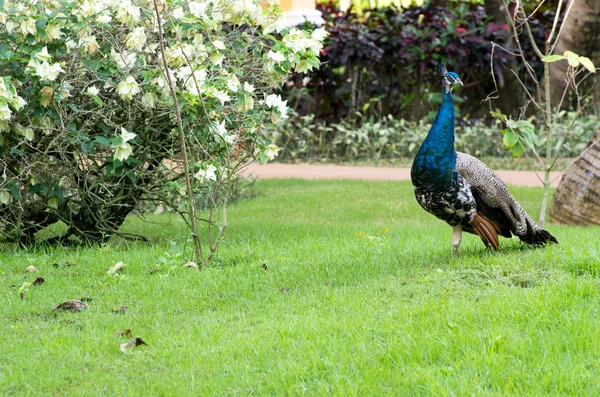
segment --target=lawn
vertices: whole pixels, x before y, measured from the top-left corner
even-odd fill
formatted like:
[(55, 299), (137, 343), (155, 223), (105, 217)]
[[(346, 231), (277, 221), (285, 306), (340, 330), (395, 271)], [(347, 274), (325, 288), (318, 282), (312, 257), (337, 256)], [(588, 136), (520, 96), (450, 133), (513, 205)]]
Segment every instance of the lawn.
[[(533, 250), (515, 240), (502, 240), (500, 252), (489, 252), (477, 237), (465, 235), (458, 260), (451, 260), (451, 228), (422, 211), (415, 202), (410, 182), (320, 181), (279, 180), (257, 182), (257, 197), (230, 207), (227, 240), (213, 263), (201, 271), (182, 267), (191, 250), (178, 257), (186, 238), (185, 227), (175, 216), (151, 216), (152, 225), (131, 217), (125, 229), (148, 236), (152, 243), (134, 243), (115, 238), (105, 247), (41, 249), (1, 253), (0, 313), (0, 395), (166, 395), (393, 395), (600, 395), (600, 255), (598, 227), (581, 228), (547, 225), (562, 244)], [(529, 213), (536, 215), (540, 188), (510, 188)], [(89, 297), (89, 310), (76, 313), (51, 311), (58, 302)], [(123, 353), (118, 346), (131, 338), (115, 334), (128, 328), (148, 344)], [(47, 282), (28, 289), (20, 300), (18, 286), (41, 275)], [(106, 275), (107, 268), (119, 260), (127, 263), (118, 276)], [(30, 264), (39, 270), (35, 273), (23, 272)], [(68, 260), (73, 266), (54, 268)]]

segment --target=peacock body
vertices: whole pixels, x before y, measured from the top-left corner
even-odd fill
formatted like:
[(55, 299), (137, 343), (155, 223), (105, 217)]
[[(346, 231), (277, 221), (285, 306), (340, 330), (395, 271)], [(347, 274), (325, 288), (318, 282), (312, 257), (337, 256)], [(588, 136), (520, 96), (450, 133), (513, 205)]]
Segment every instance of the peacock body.
[(428, 135), (415, 157), (411, 171), (411, 177), (417, 201), (424, 209), (453, 227), (453, 255), (457, 254), (463, 231), (479, 235), (485, 244), (495, 249), (499, 248), (498, 235), (510, 238), (514, 234), (527, 243), (534, 244), (557, 243), (556, 239), (548, 232), (535, 223), (512, 196), (499, 176), (477, 159), (469, 155), (454, 151), (454, 108), (451, 94), (454, 87), (463, 83), (455, 72), (448, 72), (442, 62), (438, 71), (443, 80), (443, 98), (441, 106)]

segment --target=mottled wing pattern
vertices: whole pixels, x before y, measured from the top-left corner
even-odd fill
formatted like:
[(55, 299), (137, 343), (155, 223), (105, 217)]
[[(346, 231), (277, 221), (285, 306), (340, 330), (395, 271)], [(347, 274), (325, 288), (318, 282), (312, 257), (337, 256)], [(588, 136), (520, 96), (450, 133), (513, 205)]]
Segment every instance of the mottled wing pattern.
[(437, 186), (425, 181), (415, 184), (415, 195), (418, 202), (425, 210), (442, 220), (453, 226), (463, 223), (470, 223), (476, 211), (476, 203), (473, 196), (468, 182), (454, 171), (454, 173), (451, 184), (442, 190)]
[(530, 243), (558, 242), (551, 234), (539, 227), (512, 196), (499, 176), (479, 160), (472, 156), (457, 151), (456, 170), (470, 184), (472, 194), (476, 202), (477, 210), (486, 217), (500, 229), (500, 233), (505, 237), (511, 237), (511, 233), (517, 235), (521, 240)]

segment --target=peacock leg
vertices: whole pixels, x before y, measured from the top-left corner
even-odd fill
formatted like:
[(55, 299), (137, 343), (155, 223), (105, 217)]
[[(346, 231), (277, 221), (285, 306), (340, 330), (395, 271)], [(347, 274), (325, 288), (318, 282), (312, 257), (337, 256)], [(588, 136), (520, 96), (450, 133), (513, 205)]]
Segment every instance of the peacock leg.
[(453, 258), (457, 257), (459, 247), (461, 242), (462, 236), (462, 226), (458, 225), (453, 227), (453, 234), (452, 238), (453, 250)]

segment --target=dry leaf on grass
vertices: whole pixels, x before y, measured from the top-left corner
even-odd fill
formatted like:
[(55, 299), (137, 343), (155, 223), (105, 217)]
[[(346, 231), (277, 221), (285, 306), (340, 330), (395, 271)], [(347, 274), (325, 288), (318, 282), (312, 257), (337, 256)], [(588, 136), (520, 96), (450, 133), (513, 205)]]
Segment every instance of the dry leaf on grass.
[(61, 267), (65, 267), (72, 266), (72, 264), (71, 263), (67, 261), (68, 262), (62, 263), (64, 264), (55, 263), (54, 262), (53, 267), (57, 268)]
[(30, 284), (33, 286), (37, 286), (42, 285), (45, 281), (46, 280), (42, 277), (38, 277)]
[(123, 261), (120, 261), (114, 264), (115, 265), (110, 266), (106, 272), (107, 275), (111, 276), (117, 274), (120, 270), (126, 266)]
[(122, 352), (126, 352), (131, 351), (138, 346), (143, 345), (147, 345), (141, 338), (137, 337), (136, 338), (126, 343), (120, 344), (120, 349)]
[(132, 332), (131, 329), (125, 329), (124, 331), (120, 331), (115, 334), (120, 337), (127, 336), (125, 337), (130, 337), (132, 336)]
[(53, 311), (60, 310), (66, 310), (76, 312), (90, 308), (88, 306), (88, 305), (78, 300), (70, 300), (61, 303), (57, 305), (52, 309)]
[(24, 270), (27, 272), (36, 272), (37, 270), (38, 269), (34, 266), (29, 266)]
[(112, 312), (118, 314), (123, 314), (128, 310), (128, 306), (123, 305), (118, 309), (113, 309)]
[(199, 270), (199, 268), (197, 264), (195, 262), (191, 261), (183, 265), (183, 267), (192, 268)]

